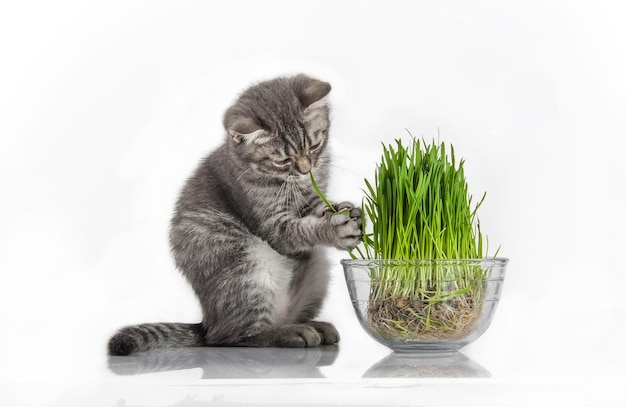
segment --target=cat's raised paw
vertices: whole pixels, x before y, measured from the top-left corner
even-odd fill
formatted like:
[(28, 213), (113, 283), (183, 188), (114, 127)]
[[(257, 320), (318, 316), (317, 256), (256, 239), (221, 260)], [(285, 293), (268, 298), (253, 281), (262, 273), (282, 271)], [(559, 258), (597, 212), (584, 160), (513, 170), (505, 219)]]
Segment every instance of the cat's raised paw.
[(338, 249), (347, 250), (351, 250), (357, 246), (361, 241), (362, 231), (361, 208), (349, 207), (345, 203), (337, 206), (344, 210), (337, 213), (328, 213), (325, 216), (331, 228), (332, 239), (332, 245)]

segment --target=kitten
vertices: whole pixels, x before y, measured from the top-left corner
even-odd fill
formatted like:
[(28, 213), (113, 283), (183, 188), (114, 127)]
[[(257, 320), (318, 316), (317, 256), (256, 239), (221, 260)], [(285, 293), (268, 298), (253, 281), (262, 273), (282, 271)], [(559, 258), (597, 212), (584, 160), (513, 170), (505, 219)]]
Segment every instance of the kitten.
[(312, 187), (309, 172), (313, 173), (320, 188), (324, 190), (327, 184), (330, 155), (328, 147), (329, 107), (326, 98), (331, 88), (330, 84), (301, 74), (293, 77), (283, 77), (259, 83), (247, 89), (225, 113), (224, 124), (227, 135), (223, 144), (202, 161), (181, 192), (171, 221), (170, 242), (176, 265), (188, 280), (201, 304), (204, 319), (198, 324), (178, 323), (142, 324), (123, 328), (110, 339), (108, 347), (110, 355), (123, 355), (158, 347), (201, 346), (310, 347), (339, 342), (339, 334), (331, 323), (312, 321), (318, 314), (327, 291), (329, 268), (322, 245), (350, 251), (358, 244), (361, 236), (361, 210), (348, 202), (333, 205), (341, 214), (334, 213), (325, 206)]

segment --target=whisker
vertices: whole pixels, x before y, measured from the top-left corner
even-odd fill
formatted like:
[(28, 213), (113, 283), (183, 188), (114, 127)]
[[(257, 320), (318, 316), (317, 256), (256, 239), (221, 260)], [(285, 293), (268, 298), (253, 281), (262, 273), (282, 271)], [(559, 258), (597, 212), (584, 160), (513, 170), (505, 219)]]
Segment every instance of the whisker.
[(318, 161), (317, 165), (319, 165), (323, 167), (329, 167), (333, 169), (338, 169), (345, 172), (350, 174), (351, 175), (356, 177), (360, 177), (360, 174), (357, 173), (345, 167), (339, 166), (335, 164), (328, 162), (324, 162)]
[(288, 183), (290, 188), (289, 192), (291, 200), (291, 204), (295, 208), (297, 212), (299, 217), (302, 217), (301, 209), (302, 203), (306, 201), (299, 184), (296, 178), (288, 178)]

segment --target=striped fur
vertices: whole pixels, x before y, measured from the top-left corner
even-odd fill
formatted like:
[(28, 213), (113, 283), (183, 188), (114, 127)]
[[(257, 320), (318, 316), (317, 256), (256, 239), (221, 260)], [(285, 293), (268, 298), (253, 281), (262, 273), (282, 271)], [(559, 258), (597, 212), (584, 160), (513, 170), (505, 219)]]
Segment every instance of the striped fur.
[(330, 159), (328, 147), (329, 109), (326, 99), (331, 85), (302, 75), (259, 83), (246, 90), (225, 114), (224, 121), (227, 137), (223, 144), (202, 161), (181, 192), (171, 221), (170, 244), (176, 265), (190, 283), (202, 307), (203, 319), (200, 324), (145, 324), (123, 328), (109, 342), (109, 352), (114, 355), (123, 355), (152, 348), (207, 345), (300, 347), (334, 343), (340, 339), (332, 324), (312, 321), (318, 314), (326, 293), (329, 276), (322, 246), (350, 249), (358, 244), (361, 224), (360, 210), (348, 202), (334, 205), (350, 211), (349, 215), (333, 213), (326, 208), (311, 186), (308, 173), (312, 171), (322, 191), (327, 187)]
[(135, 352), (147, 350), (153, 348), (178, 347), (186, 347), (199, 346), (204, 344), (204, 330), (201, 324), (165, 323), (154, 323), (152, 324), (143, 324), (122, 328), (109, 342), (109, 353), (112, 355), (127, 355)]

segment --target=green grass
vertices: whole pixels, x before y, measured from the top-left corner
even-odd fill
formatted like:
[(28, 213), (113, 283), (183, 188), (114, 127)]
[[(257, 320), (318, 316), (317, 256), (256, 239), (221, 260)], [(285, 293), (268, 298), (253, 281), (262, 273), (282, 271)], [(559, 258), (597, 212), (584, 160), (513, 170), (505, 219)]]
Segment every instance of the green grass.
[(367, 189), (364, 204), (364, 211), (372, 227), (372, 232), (363, 235), (365, 253), (361, 252), (361, 257), (373, 259), (462, 259), (483, 257), (483, 238), (476, 212), (486, 197), (485, 193), (477, 204), (472, 205), (472, 198), (469, 194), (464, 172), (464, 160), (457, 161), (453, 147), (435, 143), (427, 144), (413, 138), (411, 145), (405, 147), (399, 139), (394, 145), (383, 146), (383, 155), (372, 183), (365, 179)]
[[(487, 252), (476, 213), (486, 197), (486, 193), (474, 204), (469, 192), (464, 170), (464, 160), (457, 160), (454, 148), (443, 143), (427, 143), (413, 138), (411, 144), (406, 146), (398, 139), (395, 144), (383, 145), (383, 154), (372, 182), (365, 180), (366, 189), (363, 203), (364, 223), (371, 226), (368, 232), (364, 226), (362, 247), (357, 247), (356, 251), (361, 258), (390, 261), (385, 265), (371, 268), (370, 325), (381, 333), (389, 336), (410, 337), (416, 335), (423, 338), (453, 337), (467, 329), (477, 317), (473, 311), (480, 311), (483, 283), (486, 271), (479, 266), (449, 261), (456, 259), (481, 259)], [(401, 260), (423, 260), (417, 263), (402, 263)]]

